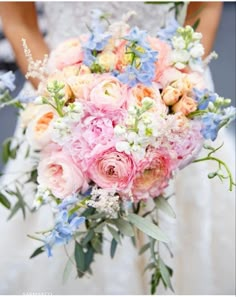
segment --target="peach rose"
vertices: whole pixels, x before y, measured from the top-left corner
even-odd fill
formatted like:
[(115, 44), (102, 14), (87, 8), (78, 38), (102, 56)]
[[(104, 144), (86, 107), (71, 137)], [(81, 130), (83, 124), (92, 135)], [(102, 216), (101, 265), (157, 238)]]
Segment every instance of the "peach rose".
[(55, 109), (48, 105), (40, 105), (40, 107), (37, 111), (37, 113), (34, 118), (29, 124), (26, 130), (26, 136), (29, 142), (33, 147), (37, 149), (41, 149), (50, 142), (51, 138), (51, 128), (50, 130), (52, 120), (59, 116), (57, 114), (55, 110)]
[(163, 91), (161, 95), (163, 101), (164, 101), (166, 105), (170, 106), (176, 103), (179, 99), (182, 93), (179, 89), (174, 88), (171, 86), (167, 86)]
[(172, 109), (175, 113), (180, 112), (186, 116), (192, 112), (196, 111), (197, 107), (197, 102), (192, 98), (186, 95), (184, 95), (177, 103), (172, 106)]
[(99, 65), (103, 68), (108, 72), (114, 69), (117, 62), (117, 56), (111, 51), (104, 51), (100, 54), (99, 54), (97, 58), (98, 60)]
[(88, 185), (86, 180), (83, 174), (79, 168), (74, 164), (70, 156), (69, 156), (63, 152), (53, 152), (51, 155), (41, 160), (38, 167), (38, 182), (43, 188), (51, 190), (53, 194), (57, 197), (62, 199), (67, 197), (79, 191), (84, 192), (88, 189)]

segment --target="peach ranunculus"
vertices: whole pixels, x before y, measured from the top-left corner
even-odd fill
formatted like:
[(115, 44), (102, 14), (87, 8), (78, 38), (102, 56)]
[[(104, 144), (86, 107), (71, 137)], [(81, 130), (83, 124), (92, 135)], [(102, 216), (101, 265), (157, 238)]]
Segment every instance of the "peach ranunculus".
[(127, 88), (126, 86), (121, 84), (119, 80), (112, 76), (106, 75), (106, 74), (101, 76), (96, 80), (95, 81), (91, 90), (89, 98), (90, 98), (90, 102), (95, 106), (100, 109), (109, 110), (114, 110), (118, 109), (124, 104), (127, 99)]
[(95, 78), (95, 75), (93, 74), (84, 74), (82, 75), (76, 76), (72, 76), (67, 79), (67, 82), (70, 87), (72, 91), (72, 92), (77, 99), (81, 99), (88, 100), (90, 90), (91, 90), (92, 85)]
[(52, 152), (52, 154), (47, 157), (42, 159), (39, 164), (38, 169), (38, 179), (39, 185), (46, 189), (51, 190), (52, 194), (61, 199), (65, 198), (79, 191), (84, 192), (88, 189), (88, 184), (83, 174), (79, 168), (74, 164), (70, 156), (62, 152)]
[(51, 141), (51, 124), (54, 119), (58, 117), (58, 116), (55, 109), (50, 106), (51, 105), (40, 105), (40, 107), (37, 111), (37, 113), (32, 121), (30, 121), (26, 130), (26, 136), (30, 144), (36, 149), (41, 149)]
[(177, 103), (172, 106), (172, 109), (175, 113), (180, 112), (184, 115), (186, 116), (192, 112), (196, 111), (197, 109), (197, 102), (192, 98), (186, 95), (184, 95)]
[(188, 75), (184, 74), (186, 75), (184, 75), (179, 79), (178, 79), (175, 81), (171, 83), (171, 86), (181, 91), (183, 93), (181, 94), (186, 94), (192, 91), (193, 85), (188, 76)]
[(131, 156), (126, 154), (122, 152), (117, 152), (113, 147), (99, 154), (94, 156), (92, 164), (88, 170), (88, 174), (91, 179), (100, 187), (105, 188), (113, 188), (119, 191), (128, 191), (134, 177), (136, 170), (136, 166)]
[(161, 194), (164, 189), (168, 184), (168, 179), (170, 178), (172, 169), (170, 156), (164, 152), (160, 150), (151, 150), (151, 151), (146, 158), (142, 160), (138, 167), (139, 172), (133, 182), (132, 193), (135, 200), (145, 200), (151, 197), (156, 197)]
[(158, 112), (161, 114), (167, 114), (168, 110), (167, 106), (166, 106), (161, 97), (158, 86), (156, 83), (152, 83), (152, 85), (150, 86), (146, 86), (142, 84), (138, 84), (134, 87), (129, 90), (129, 95), (128, 99), (127, 104), (132, 106), (132, 105), (136, 104), (139, 106), (143, 105), (142, 104), (142, 100), (145, 98), (150, 98), (154, 100), (155, 102), (155, 107), (152, 108), (153, 111)]
[(148, 36), (148, 39), (147, 39), (152, 49), (158, 52), (158, 55), (157, 60), (155, 64), (156, 64), (155, 76), (154, 81), (159, 82), (159, 80), (164, 71), (170, 66), (171, 62), (171, 49), (169, 45), (165, 42), (161, 41), (160, 39)]
[(80, 40), (76, 38), (74, 38), (66, 41), (61, 44), (54, 50), (52, 52), (50, 56), (49, 63), (49, 69), (56, 69), (54, 68), (61, 70), (65, 67), (71, 65), (77, 64), (83, 61), (83, 53)]

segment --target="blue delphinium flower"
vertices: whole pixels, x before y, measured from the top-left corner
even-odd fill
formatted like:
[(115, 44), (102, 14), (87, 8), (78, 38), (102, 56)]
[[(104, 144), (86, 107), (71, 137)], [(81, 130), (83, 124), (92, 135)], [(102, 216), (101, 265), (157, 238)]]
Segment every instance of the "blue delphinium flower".
[(55, 226), (54, 227), (52, 231), (46, 236), (44, 240), (45, 248), (47, 252), (49, 257), (52, 256), (52, 249), (54, 245), (60, 245), (67, 244), (75, 233), (79, 227), (80, 225), (84, 223), (85, 219), (84, 217), (79, 217), (77, 214), (69, 215), (67, 210), (63, 209), (63, 210), (59, 212), (56, 218)]
[(169, 44), (172, 45), (172, 41), (171, 41), (173, 36), (175, 35), (177, 30), (180, 26), (178, 22), (177, 22), (174, 18), (170, 20), (164, 28), (159, 30), (157, 34), (157, 37), (164, 41), (165, 41)]
[(139, 83), (142, 83), (146, 85), (150, 85), (151, 84), (155, 74), (155, 63), (157, 59), (158, 52), (151, 49), (150, 45), (146, 42), (147, 35), (146, 31), (139, 30), (137, 27), (133, 27), (127, 36), (123, 37), (128, 41), (126, 48), (126, 54), (130, 56), (130, 64), (125, 68), (124, 72), (117, 75), (117, 78), (122, 82), (127, 84), (132, 87)]
[(202, 116), (203, 127), (201, 131), (202, 134), (205, 139), (210, 139), (213, 141), (216, 139), (218, 132), (220, 128), (221, 120), (221, 116), (220, 114), (212, 113), (208, 113)]
[(195, 96), (194, 98), (198, 103), (198, 110), (205, 110), (208, 106), (208, 105), (211, 101), (212, 103), (215, 102), (218, 97), (219, 96), (215, 93), (207, 89), (199, 90), (195, 88), (193, 88), (194, 96)]
[(0, 76), (0, 90), (9, 89), (11, 91), (13, 91), (15, 88), (14, 79), (15, 81), (15, 76), (12, 71), (10, 71), (5, 73)]

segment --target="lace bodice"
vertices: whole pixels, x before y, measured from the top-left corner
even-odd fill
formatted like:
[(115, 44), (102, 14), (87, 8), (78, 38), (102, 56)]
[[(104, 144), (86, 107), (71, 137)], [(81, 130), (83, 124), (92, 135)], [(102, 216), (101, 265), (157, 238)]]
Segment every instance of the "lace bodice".
[[(47, 41), (50, 48), (54, 48), (56, 46), (62, 41), (68, 38), (77, 36), (80, 34), (89, 32), (87, 26), (90, 23), (89, 14), (92, 9), (98, 8), (110, 15), (111, 21), (120, 21), (123, 15), (124, 15), (129, 11), (135, 11), (137, 14), (130, 19), (129, 24), (132, 26), (136, 25), (154, 35), (156, 35), (158, 29), (166, 24), (170, 18), (175, 17), (174, 3), (158, 4), (147, 4), (143, 2), (102, 2), (98, 2), (44, 2), (44, 7), (46, 15), (48, 32)], [(185, 2), (178, 16), (179, 22), (181, 23), (185, 16), (187, 4)]]

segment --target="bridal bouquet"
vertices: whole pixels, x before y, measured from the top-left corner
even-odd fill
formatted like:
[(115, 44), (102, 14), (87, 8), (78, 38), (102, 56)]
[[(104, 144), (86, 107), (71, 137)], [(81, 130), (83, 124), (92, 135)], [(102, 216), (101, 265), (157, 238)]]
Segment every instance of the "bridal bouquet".
[[(74, 251), (68, 260), (65, 273), (69, 271), (69, 266), (74, 263), (79, 277), (90, 272), (95, 253), (102, 253), (102, 244), (105, 238), (110, 240), (110, 253), (113, 258), (117, 248), (124, 236), (130, 236), (134, 243), (139, 231), (147, 235), (145, 244), (139, 253), (150, 251), (150, 261), (147, 267), (151, 272), (151, 292), (154, 293), (160, 281), (167, 287), (171, 288), (171, 268), (164, 263), (159, 252), (159, 243), (168, 247), (168, 238), (158, 225), (157, 213), (160, 209), (170, 216), (176, 217), (164, 192), (170, 181), (178, 171), (193, 162), (212, 160), (218, 162), (218, 169), (208, 174), (209, 179), (217, 176), (221, 179), (228, 179), (230, 190), (233, 185), (232, 176), (226, 164), (214, 156), (214, 152), (218, 149), (206, 144), (206, 140), (215, 140), (219, 129), (230, 122), (235, 117), (235, 109), (228, 106), (231, 102), (206, 89), (202, 72), (213, 55), (203, 62), (204, 49), (201, 43), (201, 34), (194, 31), (192, 27), (179, 27), (176, 22), (170, 23), (168, 27), (159, 31), (157, 37), (153, 37), (136, 27), (130, 28), (125, 21), (110, 24), (106, 22), (106, 18), (100, 11), (94, 10), (90, 34), (64, 41), (43, 61), (34, 62), (25, 41), (23, 41), (26, 55), (29, 61), (29, 76), (37, 77), (41, 80), (36, 97), (26, 104), (27, 98), (18, 98), (24, 108), (22, 115), (22, 122), (25, 138), (29, 146), (27, 157), (34, 156), (34, 166), (27, 181), (34, 181), (37, 186), (32, 210), (36, 211), (46, 203), (53, 211), (54, 224), (30, 237), (42, 242), (31, 258), (45, 251), (52, 257), (55, 246), (74, 242)], [(19, 184), (14, 191), (5, 189), (0, 196), (6, 207), (7, 193), (18, 197), (18, 202), (12, 209), (12, 215), (21, 208), (25, 209)], [(204, 158), (196, 159), (203, 146), (208, 152)], [(8, 155), (11, 156), (11, 144), (8, 143)]]

